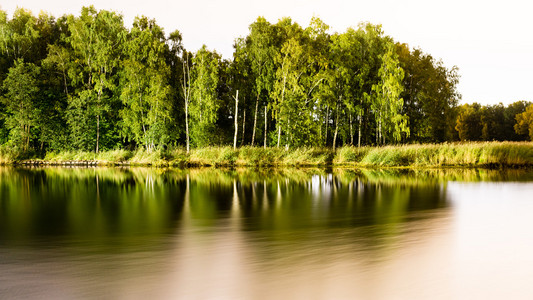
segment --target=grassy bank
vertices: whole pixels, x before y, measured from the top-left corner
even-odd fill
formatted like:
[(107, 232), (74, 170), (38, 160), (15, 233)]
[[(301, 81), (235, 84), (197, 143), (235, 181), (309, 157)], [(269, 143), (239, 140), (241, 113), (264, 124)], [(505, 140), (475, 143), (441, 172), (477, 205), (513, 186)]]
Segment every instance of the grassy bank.
[(234, 150), (230, 147), (210, 147), (192, 150), (188, 155), (183, 148), (163, 151), (137, 151), (117, 150), (102, 152), (97, 154), (90, 152), (71, 152), (49, 153), (42, 159), (26, 159), (5, 148), (0, 148), (0, 164), (30, 163), (35, 164), (65, 164), (134, 165), (173, 166), (290, 166), (338, 166), (361, 167), (413, 167), (417, 168), (430, 167), (533, 167), (533, 143), (519, 142), (485, 142), (479, 143), (430, 144), (377, 147), (343, 147), (334, 152), (330, 149), (320, 148), (303, 148), (291, 149), (287, 151), (283, 148), (276, 148), (244, 147)]
[(351, 147), (346, 147), (342, 148), (337, 152), (333, 161), (333, 165), (348, 165), (368, 167), (529, 167), (533, 166), (533, 143), (529, 142), (482, 142), (476, 143), (431, 144), (357, 148)]

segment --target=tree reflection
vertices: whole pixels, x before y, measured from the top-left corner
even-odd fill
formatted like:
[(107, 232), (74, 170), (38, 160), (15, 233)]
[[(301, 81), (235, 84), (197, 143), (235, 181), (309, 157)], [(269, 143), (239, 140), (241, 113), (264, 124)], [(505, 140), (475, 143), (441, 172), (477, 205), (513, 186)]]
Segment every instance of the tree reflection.
[(248, 232), (258, 232), (268, 237), (292, 239), (310, 238), (301, 233), (307, 230), (327, 230), (366, 227), (370, 238), (396, 234), (406, 223), (431, 216), (420, 212), (443, 209), (449, 205), (445, 196), (446, 182), (450, 180), (482, 180), (531, 178), (531, 173), (518, 171), (456, 170), (399, 170), (295, 169), (291, 170), (267, 169), (214, 169), (102, 168), (4, 168), (0, 169), (0, 241), (4, 243), (43, 238), (71, 240), (81, 238), (89, 242), (116, 239), (114, 243), (136, 244), (140, 235), (146, 237), (173, 234), (182, 226), (195, 226), (209, 231), (216, 229), (221, 220), (230, 219), (235, 228)]

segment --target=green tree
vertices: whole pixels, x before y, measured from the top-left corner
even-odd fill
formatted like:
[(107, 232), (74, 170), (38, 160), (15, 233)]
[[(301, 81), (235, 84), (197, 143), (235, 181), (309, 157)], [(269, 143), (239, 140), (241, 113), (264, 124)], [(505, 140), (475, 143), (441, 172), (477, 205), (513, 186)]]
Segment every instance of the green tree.
[(324, 70), (327, 63), (327, 43), (329, 38), (326, 32), (328, 26), (318, 19), (313, 19), (309, 27), (304, 30), (297, 24), (287, 18), (281, 20), (277, 25), (278, 35), (283, 42), (280, 50), (277, 54), (275, 60), (277, 68), (275, 76), (274, 87), (271, 93), (271, 106), (277, 129), (273, 139), (279, 147), (283, 142), (287, 148), (291, 146), (314, 145), (320, 144), (320, 131), (321, 125), (318, 121), (318, 98), (321, 90), (320, 85), (325, 79), (327, 74)]
[(407, 116), (401, 114), (403, 106), (403, 99), (399, 97), (404, 87), (401, 84), (404, 74), (399, 64), (396, 53), (394, 51), (394, 46), (391, 42), (387, 47), (387, 51), (382, 57), (382, 63), (379, 72), (380, 79), (379, 83), (373, 86), (373, 90), (376, 96), (373, 98), (372, 109), (374, 110), (376, 119), (376, 138), (377, 144), (384, 144), (388, 138), (396, 142), (400, 141), (402, 137), (402, 132), (409, 136), (409, 129), (407, 125)]
[(5, 106), (7, 114), (7, 119), (6, 124), (10, 130), (10, 140), (14, 145), (19, 147), (24, 151), (28, 150), (32, 136), (32, 130), (36, 123), (36, 119), (40, 117), (35, 104), (37, 92), (39, 91), (37, 79), (40, 71), (40, 68), (31, 63), (26, 63), (21, 59), (17, 59), (14, 66), (10, 68), (6, 78), (3, 83), (3, 87), (6, 91), (6, 95), (2, 98), (2, 102)]
[(310, 22), (309, 26), (304, 30), (304, 40), (303, 38), (305, 59), (301, 68), (303, 72), (300, 81), (304, 92), (302, 112), (299, 112), (300, 118), (300, 126), (305, 127), (304, 134), (298, 137), (299, 144), (316, 146), (323, 145), (322, 130), (322, 124), (326, 122), (323, 109), (325, 101), (324, 96), (324, 86), (328, 86), (328, 79), (331, 79), (332, 72), (329, 71), (332, 69), (331, 57), (330, 55), (331, 35), (327, 33), (330, 27), (319, 18), (313, 17)]
[(533, 104), (530, 104), (524, 112), (516, 115), (516, 119), (517, 123), (514, 127), (517, 134), (529, 134), (529, 137), (532, 142), (533, 140)]
[(459, 107), (459, 111), (457, 119), (455, 128), (459, 135), (460, 141), (478, 141), (482, 139), (482, 133), (483, 127), (481, 123), (481, 105), (477, 103), (471, 104), (465, 104)]
[(516, 116), (526, 111), (527, 107), (533, 103), (526, 101), (518, 101), (508, 105), (505, 109), (504, 116), (504, 131), (503, 135), (505, 136), (505, 140), (514, 141), (523, 141), (528, 139), (528, 133), (520, 134), (516, 132), (514, 127), (517, 123)]
[(188, 110), (191, 121), (191, 137), (193, 144), (200, 147), (211, 144), (211, 140), (214, 136), (215, 123), (217, 120), (217, 113), (219, 106), (219, 102), (217, 96), (218, 74), (219, 70), (220, 56), (215, 52), (208, 51), (205, 45), (197, 51), (192, 60), (192, 67), (190, 73), (191, 79), (190, 104)]
[(186, 147), (187, 155), (190, 151), (190, 135), (189, 122), (190, 118), (189, 113), (189, 109), (191, 102), (192, 95), (191, 90), (192, 90), (191, 77), (191, 67), (192, 63), (191, 62), (192, 54), (184, 50), (183, 55), (183, 61), (182, 66), (183, 70), (181, 84), (181, 90), (183, 94), (184, 104), (185, 125), (186, 143)]
[(381, 25), (375, 25), (368, 23), (362, 23), (356, 32), (352, 33), (358, 41), (358, 47), (353, 50), (357, 52), (356, 59), (359, 70), (356, 75), (355, 80), (357, 84), (354, 85), (356, 98), (356, 109), (358, 121), (358, 147), (361, 143), (368, 144), (372, 144), (376, 139), (372, 137), (377, 137), (377, 132), (373, 129), (377, 127), (376, 116), (376, 112), (372, 109), (376, 96), (374, 90), (381, 80), (379, 72), (382, 65), (382, 58), (388, 48), (386, 47), (393, 39), (384, 35)]
[(144, 145), (145, 149), (152, 149), (156, 146), (163, 144), (169, 141), (168, 124), (171, 120), (172, 106), (168, 81), (170, 70), (164, 59), (166, 45), (163, 31), (155, 22), (144, 17), (136, 18), (125, 46), (125, 54), (127, 59), (123, 60), (121, 98), (124, 105), (120, 113), (123, 124), (123, 131), (126, 136), (131, 138), (140, 145)]
[(32, 58), (37, 58), (34, 54), (40, 34), (37, 25), (37, 20), (31, 13), (31, 12), (22, 8), (17, 8), (14, 13), (12, 19), (8, 20), (5, 12), (1, 11), (0, 14), (0, 50), (2, 54), (8, 60), (3, 63), (6, 63), (8, 67), (13, 65), (13, 63), (19, 59), (23, 59), (28, 62), (37, 62)]
[(450, 138), (447, 128), (447, 124), (456, 120), (452, 115), (452, 110), (457, 104), (460, 96), (456, 88), (459, 79), (457, 66), (450, 69), (445, 68), (442, 61), (435, 60), (431, 55), (423, 53), (420, 49), (416, 49), (410, 50), (408, 45), (397, 43), (395, 48), (399, 58), (400, 65), (405, 72), (403, 83), (404, 89), (401, 96), (404, 100), (404, 108), (403, 112), (409, 116), (410, 140), (420, 142), (441, 142)]
[(369, 80), (369, 65), (370, 61), (365, 58), (369, 51), (365, 46), (365, 32), (361, 27), (358, 31), (350, 28), (345, 33), (333, 35), (330, 42), (328, 70), (329, 75), (327, 82), (323, 87), (330, 91), (330, 96), (325, 95), (322, 97), (332, 99), (326, 102), (332, 109), (331, 115), (335, 114), (336, 116), (334, 120), (335, 128), (333, 135), (333, 148), (335, 148), (337, 139), (337, 135), (340, 130), (346, 144), (354, 144), (354, 127), (355, 119), (358, 119), (358, 146), (361, 142), (361, 126), (364, 110), (364, 106), (367, 101), (369, 91), (365, 91), (365, 81)]
[[(66, 38), (73, 50), (73, 58), (76, 64), (76, 69), (69, 72), (71, 79), (75, 85), (79, 86), (75, 97), (70, 98), (69, 109), (67, 116), (72, 132), (72, 139), (78, 149), (90, 150), (92, 142), (97, 153), (100, 148), (100, 140), (105, 133), (113, 135), (112, 108), (117, 98), (113, 93), (117, 82), (117, 71), (119, 64), (126, 32), (123, 25), (122, 16), (110, 11), (96, 11), (93, 6), (82, 8), (81, 16), (77, 18), (69, 17), (68, 26), (70, 35)], [(101, 133), (101, 129), (107, 130)]]
[(280, 147), (282, 140), (286, 147), (290, 147), (293, 136), (300, 129), (294, 119), (298, 110), (298, 106), (302, 101), (304, 94), (303, 88), (299, 81), (304, 71), (300, 68), (305, 64), (306, 59), (303, 46), (300, 40), (303, 32), (300, 26), (292, 23), (291, 19), (283, 19), (277, 25), (280, 29), (285, 41), (275, 60), (278, 67), (276, 71), (274, 87), (271, 96), (273, 101), (272, 104), (273, 116), (276, 121), (277, 131), (276, 147)]
[(256, 98), (255, 105), (251, 145), (254, 146), (256, 133), (259, 108), (260, 97), (263, 92), (269, 93), (272, 89), (273, 79), (275, 71), (274, 68), (274, 61), (275, 51), (273, 47), (274, 32), (270, 23), (266, 21), (263, 17), (259, 17), (256, 21), (249, 26), (250, 32), (247, 38), (247, 45), (246, 47), (251, 65), (251, 74), (254, 79), (255, 94)]
[(496, 105), (491, 105), (483, 106), (481, 109), (482, 140), (487, 141), (503, 141), (507, 139), (504, 134), (505, 120), (504, 112), (505, 114), (505, 108), (501, 102), (500, 104)]
[(233, 105), (230, 105), (230, 114), (232, 114), (234, 125), (234, 147), (236, 147), (240, 131), (241, 141), (240, 145), (243, 145), (244, 141), (246, 115), (246, 111), (248, 110), (246, 98), (252, 98), (254, 94), (255, 90), (252, 83), (253, 77), (251, 67), (252, 62), (247, 48), (246, 39), (241, 38), (235, 40), (234, 46), (233, 61), (229, 64), (227, 73), (228, 75), (228, 80), (229, 92), (232, 100), (235, 101), (235, 108), (232, 110)]

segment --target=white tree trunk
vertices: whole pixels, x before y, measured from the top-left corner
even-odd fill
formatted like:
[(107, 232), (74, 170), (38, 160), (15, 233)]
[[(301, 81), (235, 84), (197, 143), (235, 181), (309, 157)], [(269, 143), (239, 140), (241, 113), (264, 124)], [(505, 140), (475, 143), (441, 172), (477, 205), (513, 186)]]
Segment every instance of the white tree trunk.
[(338, 133), (339, 114), (339, 108), (337, 104), (336, 122), (335, 126), (335, 130), (334, 135), (332, 148), (334, 152), (336, 148), (336, 141)]
[(350, 145), (353, 145), (353, 129), (352, 120), (352, 116), (351, 112), (349, 116), (350, 128)]
[(325, 135), (325, 145), (327, 148), (328, 133), (329, 117), (329, 106), (327, 106), (326, 117)]
[(362, 125), (362, 116), (360, 115), (358, 116), (359, 120), (358, 137), (358, 147), (362, 146), (361, 145), (361, 133), (362, 129), (361, 131)]
[(264, 147), (266, 150), (267, 142), (267, 107), (265, 104), (265, 117), (264, 115), (265, 120), (263, 121), (265, 121), (264, 128), (265, 126), (264, 131)]
[(235, 110), (234, 119), (235, 117), (234, 123), (235, 129), (233, 147), (235, 151), (236, 148), (238, 131), (238, 101), (239, 103), (238, 96), (239, 92), (237, 89), (236, 93), (235, 102)]
[(242, 134), (241, 147), (244, 143), (245, 137), (245, 130), (246, 114), (246, 110), (244, 110), (243, 113), (243, 121), (242, 130)]
[(190, 151), (190, 139), (189, 134), (188, 117), (188, 100), (186, 100), (185, 103), (185, 116), (186, 134), (186, 149), (188, 155)]
[(251, 146), (254, 146), (255, 138), (256, 129), (257, 121), (258, 109), (259, 97), (259, 93), (257, 96), (255, 108), (254, 119), (253, 131), (252, 135), (252, 139)]

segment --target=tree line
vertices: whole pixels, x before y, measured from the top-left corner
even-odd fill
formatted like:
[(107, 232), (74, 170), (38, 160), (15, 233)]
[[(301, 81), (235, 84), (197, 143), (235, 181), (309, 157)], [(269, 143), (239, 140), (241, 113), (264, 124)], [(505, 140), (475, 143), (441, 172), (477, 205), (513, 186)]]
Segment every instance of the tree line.
[(147, 150), (181, 146), (188, 148), (213, 145), (298, 147), (303, 146), (329, 147), (465, 140), (524, 140), (533, 130), (530, 103), (518, 102), (509, 106), (481, 107), (477, 104), (458, 106), (460, 96), (456, 89), (459, 79), (457, 67), (448, 69), (438, 60), (420, 50), (395, 41), (384, 33), (381, 26), (365, 23), (341, 33), (329, 34), (329, 27), (316, 17), (305, 28), (286, 17), (273, 24), (261, 17), (249, 26), (249, 35), (235, 39), (233, 59), (225, 59), (205, 46), (192, 53), (183, 47), (181, 32), (174, 31), (167, 35), (155, 20), (142, 16), (135, 18), (131, 28), (126, 28), (121, 15), (113, 11), (99, 10), (92, 7), (83, 7), (79, 16), (65, 15), (58, 18), (42, 13), (37, 17), (25, 9), (17, 9), (11, 19), (0, 9), (0, 143), (26, 151), (60, 151), (65, 150), (98, 151), (119, 148)]

